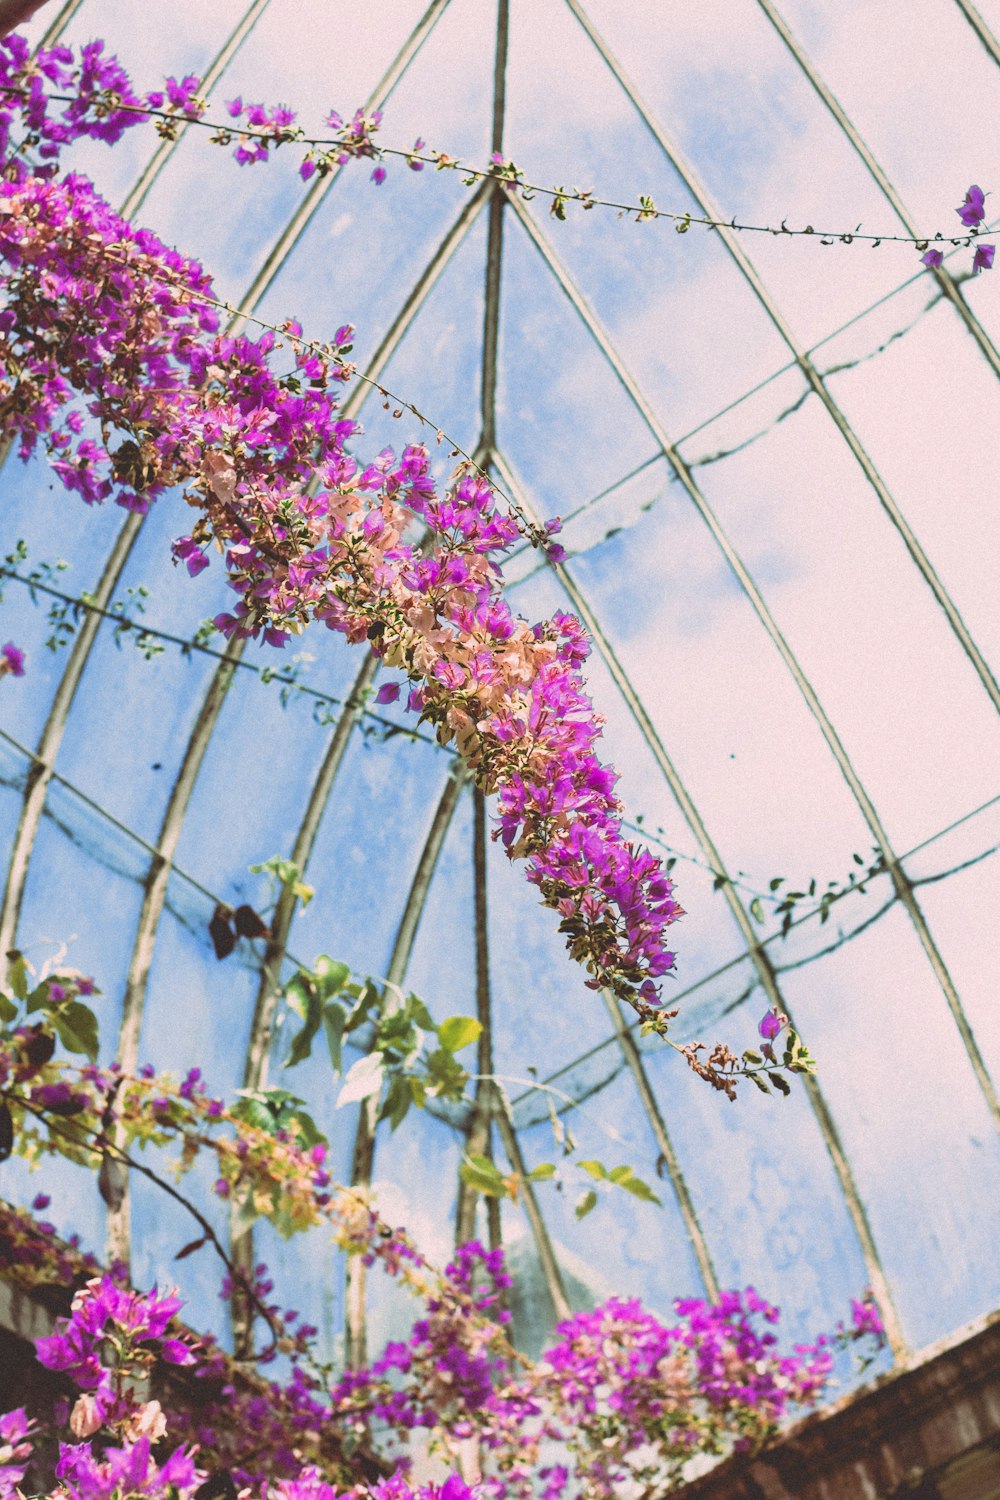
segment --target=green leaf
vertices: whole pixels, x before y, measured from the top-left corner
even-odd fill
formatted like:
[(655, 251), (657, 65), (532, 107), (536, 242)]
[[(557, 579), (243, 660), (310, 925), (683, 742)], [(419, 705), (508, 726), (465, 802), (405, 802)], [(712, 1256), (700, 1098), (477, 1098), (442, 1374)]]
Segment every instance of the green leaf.
[(445, 1020), (436, 1030), (442, 1047), (451, 1053), (455, 1053), (478, 1039), (482, 1031), (482, 1025), (477, 1019), (467, 1016), (455, 1016)]
[(591, 1176), (595, 1180), (606, 1180), (609, 1175), (603, 1164), (596, 1160), (584, 1160), (578, 1162), (577, 1165)]
[(345, 1076), (343, 1085), (336, 1101), (337, 1108), (366, 1099), (380, 1092), (384, 1079), (383, 1058), (381, 1053), (374, 1052), (356, 1060)]
[(426, 1005), (419, 997), (411, 993), (407, 997), (405, 1007), (405, 1013), (409, 1019), (416, 1023), (418, 1027), (428, 1031), (435, 1030), (434, 1022)]
[(575, 1207), (575, 1215), (578, 1221), (585, 1216), (596, 1206), (597, 1200), (597, 1193), (592, 1189), (581, 1196), (578, 1200)]
[(546, 1162), (540, 1164), (528, 1174), (528, 1180), (533, 1182), (538, 1181), (550, 1180), (555, 1176), (556, 1170), (555, 1164)]
[(784, 882), (784, 877), (775, 877), (769, 881), (769, 890), (774, 893)]
[[(358, 989), (358, 997), (356, 1002), (349, 1012), (345, 1025), (345, 1033), (354, 1030), (363, 1023), (372, 1009), (377, 1003), (379, 999), (379, 991), (369, 979)], [(346, 986), (348, 993), (352, 993), (352, 986)]]
[(407, 1077), (397, 1073), (391, 1079), (385, 1099), (380, 1109), (379, 1118), (389, 1120), (392, 1131), (396, 1130), (406, 1115), (412, 1102), (412, 1095)]
[(18, 1008), (15, 1002), (6, 995), (0, 992), (0, 1021), (6, 1024), (13, 1020), (16, 1016), (18, 1012)]
[(10, 966), (10, 983), (16, 997), (21, 1000), (25, 1000), (28, 995), (28, 965), (22, 954), (17, 953)]
[(236, 1101), (233, 1107), (233, 1114), (239, 1119), (255, 1128), (271, 1133), (275, 1130), (275, 1117), (273, 1113), (260, 1099), (252, 1097), (242, 1097)]
[(762, 1065), (763, 1061), (762, 1055), (757, 1051), (753, 1049), (745, 1049), (742, 1055), (744, 1061), (751, 1063), (758, 1066)]
[(440, 1047), (426, 1058), (428, 1089), (435, 1097), (450, 1099), (457, 1101), (462, 1099), (469, 1075), (450, 1052)]
[(285, 998), (291, 1007), (301, 1019), (305, 1020), (308, 1016), (310, 999), (313, 989), (308, 975), (300, 969), (288, 982), (284, 989)]
[(500, 1198), (508, 1196), (508, 1187), (503, 1175), (489, 1158), (479, 1155), (465, 1156), (460, 1164), (459, 1173), (462, 1181), (479, 1192), (492, 1197)]
[(334, 1072), (338, 1074), (342, 1071), (342, 1043), (346, 1019), (346, 1014), (342, 1006), (336, 1002), (329, 1002), (324, 1009), (322, 1019)]
[(424, 1080), (415, 1075), (408, 1075), (408, 1082), (415, 1106), (419, 1108), (425, 1107), (427, 1096), (427, 1088)]
[(80, 1001), (71, 1001), (53, 1014), (52, 1021), (60, 1040), (67, 1051), (86, 1054), (92, 1061), (96, 1061), (99, 1043), (99, 1031), (96, 1015)]
[(315, 962), (313, 971), (320, 991), (324, 999), (328, 999), (340, 992), (350, 977), (351, 972), (348, 965), (325, 954), (320, 954)]
[(749, 909), (752, 916), (759, 924), (763, 924), (765, 919), (762, 901), (759, 895), (751, 901)]
[(775, 1087), (782, 1095), (789, 1096), (791, 1092), (790, 1084), (781, 1073), (776, 1071), (769, 1071), (768, 1076)]
[(50, 1013), (56, 1008), (56, 1004), (51, 1001), (48, 982), (44, 981), (32, 989), (24, 998), (25, 1008), (25, 1014), (31, 1014), (40, 1010)]
[(296, 1065), (311, 1055), (313, 1041), (320, 1027), (323, 1017), (323, 1001), (314, 987), (310, 986), (306, 991), (306, 1008), (304, 1025), (292, 1040), (288, 1057), (284, 1066), (288, 1068)]
[(662, 1201), (647, 1183), (630, 1172), (629, 1176), (619, 1179), (615, 1179), (624, 1190), (644, 1201), (654, 1203), (662, 1207)]
[(760, 1091), (770, 1095), (771, 1091), (766, 1081), (757, 1072), (749, 1071), (745, 1076), (751, 1080)]
[(310, 1147), (326, 1139), (307, 1110), (303, 1100), (286, 1090), (274, 1087), (257, 1090), (238, 1090), (239, 1097), (232, 1109), (237, 1118), (273, 1136), (280, 1129), (287, 1130), (296, 1126), (301, 1143)]

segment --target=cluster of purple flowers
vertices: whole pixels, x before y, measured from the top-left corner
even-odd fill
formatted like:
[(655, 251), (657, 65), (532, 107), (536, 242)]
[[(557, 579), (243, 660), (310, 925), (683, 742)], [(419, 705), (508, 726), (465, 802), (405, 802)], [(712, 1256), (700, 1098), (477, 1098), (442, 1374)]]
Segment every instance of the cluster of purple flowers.
[(26, 1471), (27, 1463), (33, 1451), (31, 1439), (35, 1426), (33, 1422), (28, 1420), (25, 1411), (19, 1408), (0, 1416), (0, 1500), (15, 1495)]
[[(539, 1363), (520, 1376), (477, 1337), (468, 1310), (454, 1301), (465, 1292), (479, 1309), (497, 1309), (507, 1283), (500, 1251), (488, 1252), (477, 1241), (460, 1248), (447, 1271), (446, 1293), (432, 1300), (407, 1342), (392, 1343), (369, 1369), (346, 1372), (332, 1392), (334, 1410), (369, 1434), (388, 1429), (404, 1442), (413, 1429), (443, 1428), (451, 1440), (476, 1437), (490, 1458), (484, 1491), (500, 1500), (536, 1495), (539, 1477), (547, 1500), (557, 1500), (571, 1487), (610, 1500), (622, 1484), (656, 1477), (659, 1486), (680, 1477), (693, 1453), (757, 1450), (791, 1410), (813, 1406), (830, 1384), (835, 1351), (859, 1343), (877, 1350), (884, 1342), (884, 1331), (871, 1293), (852, 1304), (852, 1326), (788, 1351), (779, 1349), (776, 1327), (780, 1312), (751, 1289), (724, 1292), (715, 1304), (698, 1298), (677, 1301), (675, 1321), (665, 1324), (636, 1301), (615, 1299), (563, 1322)], [(561, 1461), (542, 1463), (554, 1442), (562, 1451)]]
[[(113, 141), (142, 114), (111, 110), (109, 99), (137, 100), (118, 64), (95, 44), (77, 66), (64, 48), (41, 54), (37, 67), (77, 97), (56, 117), (44, 95), (11, 95), (0, 123), (1, 152), (20, 108), (51, 158), (39, 173), (11, 154), (0, 190), (0, 392), (4, 397), (2, 429), (25, 458), (41, 447), (65, 486), (91, 504), (109, 499), (142, 513), (167, 490), (181, 485), (199, 520), (173, 551), (192, 574), (205, 567), (211, 542), (221, 543), (237, 603), (215, 621), (229, 636), (261, 636), (278, 647), (312, 618), (373, 647), (410, 677), (409, 705), (457, 747), (486, 791), (499, 793), (500, 835), (511, 857), (524, 857), (544, 901), (558, 912), (571, 954), (586, 965), (594, 988), (606, 984), (633, 1004), (656, 1004), (659, 978), (675, 964), (662, 934), (682, 914), (658, 860), (624, 840), (614, 773), (596, 758), (601, 722), (584, 690), (581, 667), (590, 647), (577, 620), (565, 614), (533, 626), (514, 617), (503, 599), (499, 557), (526, 530), (555, 557), (555, 522), (538, 532), (498, 505), (496, 492), (478, 473), (462, 472), (444, 496), (435, 492), (427, 449), (417, 444), (362, 465), (344, 449), (357, 427), (339, 416), (336, 390), (349, 375), (347, 325), (324, 350), (302, 343), (298, 324), (285, 324), (284, 335), (295, 351), (295, 373), (281, 377), (270, 367), (276, 336), (223, 338), (209, 280), (200, 266), (121, 219), (81, 177), (55, 175), (60, 146), (90, 132)], [(20, 88), (37, 74), (19, 38), (0, 43), (0, 83)], [(230, 108), (254, 129), (287, 130), (286, 118), (234, 99)], [(197, 110), (196, 79), (170, 80), (165, 98), (181, 114)], [(347, 154), (369, 155), (372, 122), (358, 117), (344, 128)], [(434, 533), (429, 555), (406, 539), (415, 517)], [(311, 492), (317, 473), (327, 488)]]
[[(424, 1293), (426, 1308), (406, 1342), (391, 1343), (369, 1370), (350, 1371), (329, 1391), (292, 1347), (292, 1378), (264, 1387), (234, 1379), (232, 1366), (210, 1339), (196, 1341), (175, 1323), (182, 1304), (174, 1294), (137, 1294), (118, 1276), (94, 1276), (83, 1286), (54, 1335), (36, 1341), (40, 1363), (67, 1375), (81, 1391), (68, 1421), (76, 1442), (60, 1443), (55, 1500), (188, 1500), (209, 1476), (222, 1473), (254, 1500), (342, 1500), (343, 1457), (336, 1438), (324, 1448), (324, 1433), (349, 1432), (356, 1443), (394, 1435), (402, 1443), (393, 1477), (370, 1489), (370, 1500), (470, 1500), (473, 1492), (455, 1476), (440, 1487), (415, 1488), (408, 1481), (407, 1441), (416, 1429), (431, 1429), (449, 1444), (477, 1438), (485, 1469), (475, 1494), (522, 1500), (541, 1491), (550, 1500), (580, 1488), (598, 1500), (613, 1500), (623, 1483), (679, 1481), (692, 1454), (758, 1450), (790, 1411), (811, 1407), (828, 1388), (835, 1350), (852, 1344), (877, 1349), (885, 1338), (871, 1293), (852, 1303), (851, 1326), (786, 1352), (777, 1345), (778, 1310), (752, 1290), (725, 1292), (716, 1303), (694, 1298), (675, 1303), (675, 1318), (666, 1324), (634, 1300), (614, 1300), (564, 1321), (539, 1362), (511, 1361), (503, 1341), (504, 1299), (510, 1284), (501, 1253), (475, 1241), (457, 1248), (451, 1263)], [(22, 1411), (0, 1417), (0, 1500), (14, 1494), (31, 1456), (33, 1432)], [(150, 1401), (144, 1378), (156, 1363), (188, 1366), (198, 1393), (175, 1407), (170, 1385)], [(52, 1247), (49, 1235), (26, 1220), (28, 1238)], [(23, 1240), (12, 1218), (0, 1239)], [(289, 1328), (299, 1320), (291, 1311), (279, 1316)]]
[(192, 1364), (195, 1356), (186, 1341), (167, 1333), (182, 1304), (176, 1296), (143, 1295), (119, 1285), (112, 1277), (106, 1275), (90, 1280), (73, 1300), (71, 1315), (53, 1335), (36, 1340), (37, 1358), (45, 1367), (66, 1373), (85, 1394), (77, 1404), (75, 1428), (82, 1432), (118, 1422), (129, 1416), (134, 1400), (127, 1380), (150, 1365), (154, 1357), (175, 1365)]
[[(962, 204), (956, 210), (965, 228), (976, 235), (985, 218), (985, 192), (975, 183), (967, 191)], [(991, 243), (981, 243), (976, 246), (973, 259), (972, 274), (977, 274), (982, 270), (988, 270), (993, 267), (996, 247)], [(943, 263), (943, 253), (940, 249), (929, 248), (922, 257), (923, 264), (929, 268), (940, 268)]]
[(16, 677), (21, 677), (25, 676), (24, 653), (14, 642), (8, 641), (0, 650), (0, 675), (10, 674)]

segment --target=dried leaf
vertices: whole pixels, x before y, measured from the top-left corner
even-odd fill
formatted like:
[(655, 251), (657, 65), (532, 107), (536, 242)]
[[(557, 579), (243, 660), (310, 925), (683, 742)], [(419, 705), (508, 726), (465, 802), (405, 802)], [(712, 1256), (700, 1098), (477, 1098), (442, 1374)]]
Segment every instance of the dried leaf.
[(126, 1196), (128, 1177), (127, 1167), (117, 1155), (105, 1150), (102, 1155), (101, 1164), (98, 1175), (98, 1185), (101, 1196), (110, 1211), (114, 1214), (121, 1208)]
[(270, 929), (256, 911), (250, 906), (245, 903), (236, 908), (233, 918), (236, 932), (239, 936), (251, 939), (270, 937)]
[(231, 954), (235, 947), (236, 937), (231, 925), (231, 913), (229, 908), (220, 904), (216, 908), (208, 928), (209, 933), (217, 959), (222, 960)]

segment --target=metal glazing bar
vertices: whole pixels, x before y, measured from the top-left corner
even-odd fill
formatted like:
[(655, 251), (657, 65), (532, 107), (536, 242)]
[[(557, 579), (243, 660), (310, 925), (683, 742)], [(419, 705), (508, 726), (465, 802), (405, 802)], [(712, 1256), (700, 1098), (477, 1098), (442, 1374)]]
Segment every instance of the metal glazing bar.
[[(378, 380), (448, 264), (474, 224), (491, 194), (492, 183), (485, 180), (464, 203), (460, 212), (433, 253), (365, 368), (365, 374), (369, 380)], [(344, 418), (356, 417), (364, 403), (373, 393), (371, 385), (355, 380), (339, 410)]]
[[(281, 991), (281, 965), (286, 953), (291, 926), (298, 903), (292, 889), (284, 887), (278, 899), (263, 958), (244, 1065), (243, 1088), (260, 1089), (266, 1084), (277, 1004)], [(290, 856), (292, 862), (305, 872), (330, 795), (379, 661), (369, 650), (332, 733), (323, 759), (314, 781)], [(253, 1227), (237, 1232), (234, 1223), (231, 1229), (231, 1259), (236, 1269), (249, 1279), (255, 1261)], [(249, 1346), (252, 1322), (249, 1305), (239, 1294), (232, 1299), (231, 1309), (235, 1348), (244, 1349)]]
[[(789, 1014), (789, 1008), (780, 991), (775, 970), (692, 798), (668, 754), (642, 700), (617, 657), (595, 613), (578, 584), (563, 564), (553, 564), (555, 571), (609, 671), (708, 863), (724, 877), (721, 889), (739, 929), (770, 1006)], [(898, 1357), (905, 1353), (905, 1341), (863, 1202), (837, 1131), (816, 1078), (804, 1074), (803, 1081), (861, 1247), (870, 1284), (884, 1312), (884, 1320), (891, 1347)], [(494, 459), (507, 487), (530, 516), (534, 510), (499, 451)]]
[(620, 1047), (631, 1072), (641, 1101), (650, 1123), (656, 1143), (671, 1182), (709, 1300), (718, 1301), (720, 1289), (705, 1236), (698, 1219), (697, 1213), (653, 1089), (649, 1081), (638, 1045), (622, 1014), (620, 1004), (609, 991), (603, 990), (603, 995), (614, 1025)]
[[(145, 166), (136, 182), (130, 190), (119, 211), (124, 218), (131, 219), (142, 206), (158, 177), (189, 129), (188, 124), (180, 123), (175, 137), (162, 140)], [(221, 77), (272, 0), (253, 0), (208, 67), (201, 80), (200, 90), (207, 93)]]
[(69, 23), (82, 6), (84, 0), (66, 0), (65, 4), (51, 22), (44, 33), (39, 44), (39, 48), (49, 48), (58, 42)]
[(167, 802), (155, 850), (145, 882), (143, 906), (137, 929), (129, 972), (118, 1043), (117, 1060), (125, 1071), (133, 1071), (137, 1061), (143, 1006), (158, 922), (163, 908), (167, 886), (184, 820), (202, 763), (234, 675), (236, 665), (246, 645), (245, 640), (233, 640), (215, 670), (207, 688)]
[[(492, 1156), (491, 1102), (493, 1085), (487, 1081), (493, 1072), (487, 893), (487, 840), (485, 798), (477, 787), (472, 788), (474, 833), (473, 840), (477, 1016), (482, 1029), (479, 1036), (475, 1098), (466, 1138), (466, 1148), (470, 1155)], [(501, 277), (503, 196), (494, 184), (489, 184), (489, 216), (484, 296), (483, 340), (481, 370), (481, 429), (478, 447), (488, 465), (495, 438), (498, 333)], [(497, 0), (491, 140), (493, 153), (502, 153), (506, 94), (506, 72), (509, 37), (509, 0)], [(476, 1192), (459, 1178), (456, 1214), (456, 1242), (461, 1243), (474, 1237)], [(491, 1243), (500, 1241), (499, 1204), (487, 1197)]]
[[(456, 761), (450, 770), (415, 871), (398, 929), (387, 974), (389, 985), (400, 986), (404, 979), (438, 859), (467, 774), (463, 762)], [(361, 1367), (367, 1359), (366, 1269), (359, 1255), (349, 1256), (346, 1272), (346, 1362), (349, 1368)], [(377, 1096), (361, 1102), (352, 1158), (351, 1185), (365, 1189), (370, 1188), (374, 1163), (378, 1100)]]
[[(496, 439), (495, 409), (496, 399), (500, 288), (502, 258), (503, 212), (506, 195), (497, 183), (493, 183), (490, 198), (485, 286), (481, 390), (481, 430), (480, 445), (488, 454), (494, 446)], [(509, 37), (509, 0), (498, 0), (491, 141), (493, 153), (502, 153), (506, 92), (506, 71)]]
[[(286, 887), (278, 899), (263, 959), (243, 1078), (244, 1088), (258, 1089), (266, 1085), (275, 1011), (281, 987), (280, 971), (298, 901), (293, 892)], [(330, 738), (324, 757), (313, 784), (307, 804), (290, 856), (291, 861), (303, 872), (307, 869), (322, 819), (353, 731), (357, 723), (378, 664), (378, 658), (369, 650)]]
[(106, 609), (137, 538), (144, 517), (130, 511), (118, 533), (93, 596), (97, 610), (86, 612), (80, 625), (38, 743), (33, 764), (28, 776), (17, 830), (11, 851), (3, 900), (0, 910), (0, 979), (5, 972), (7, 951), (16, 946), (18, 924), (30, 861), (56, 756), (65, 732), (69, 713), (103, 616), (96, 611)]
[[(315, 176), (301, 201), (278, 238), (271, 247), (261, 267), (247, 291), (239, 300), (240, 306), (248, 312), (254, 313), (284, 264), (285, 260), (301, 238), (317, 210), (336, 180), (341, 169), (335, 165), (325, 177)], [(416, 24), (363, 105), (362, 111), (366, 116), (380, 108), (400, 80), (447, 7), (449, 0), (432, 0)], [(239, 332), (245, 320), (237, 317), (232, 326), (232, 331)]]
[[(919, 231), (888, 176), (832, 91), (821, 76), (771, 0), (757, 0), (758, 5), (841, 130), (880, 191), (905, 227), (908, 234), (917, 235)], [(953, 281), (942, 268), (935, 268), (933, 273), (943, 293), (953, 305), (996, 376), (1000, 377), (1000, 354)]]
[[(1000, 712), (1000, 687), (969, 631), (959, 611), (867, 451), (807, 353), (792, 332), (734, 231), (723, 225), (716, 233), (720, 235), (724, 246), (828, 414), (905, 545), (910, 556), (931, 591), (996, 708)], [(723, 219), (720, 209), (688, 160), (655, 118), (577, 0), (565, 0), (656, 142), (708, 218)], [(941, 269), (935, 274), (942, 291), (956, 306), (965, 321), (983, 333), (949, 275)], [(909, 232), (916, 232), (887, 180), (884, 189)], [(780, 21), (769, 0), (757, 0), (777, 26)], [(1000, 355), (989, 345), (996, 372), (1000, 375)], [(789, 46), (795, 47), (794, 40), (782, 33)]]
[(511, 1167), (520, 1179), (520, 1193), (531, 1228), (546, 1286), (558, 1321), (563, 1321), (571, 1316), (572, 1310), (568, 1300), (559, 1265), (532, 1184), (528, 1179), (528, 1170), (510, 1113), (509, 1103), (500, 1089), (494, 1087), (495, 1115), (499, 1133)]
[[(245, 648), (245, 641), (233, 640), (212, 675), (167, 802), (155, 850), (144, 881), (143, 900), (132, 949), (126, 983), (116, 1056), (124, 1072), (133, 1073), (137, 1064), (143, 1012), (159, 923), (163, 910), (177, 846), (193, 790), (213, 732), (234, 675), (235, 667)], [(107, 1224), (108, 1261), (130, 1262), (130, 1202), (127, 1185), (119, 1208), (109, 1210)]]
[[(492, 1086), (488, 1081), (494, 1073), (492, 1034), (492, 1014), (488, 935), (487, 852), (488, 843), (485, 796), (478, 787), (473, 787), (473, 863), (475, 911), (476, 997), (477, 1015), (481, 1028), (477, 1046), (477, 1079), (473, 1108), (466, 1135), (465, 1147), (468, 1154), (484, 1156), (492, 1160), (492, 1137), (491, 1120)], [(474, 1189), (459, 1179), (456, 1213), (456, 1245), (474, 1239), (477, 1194)], [(487, 1207), (495, 1207), (499, 1232), (499, 1206), (494, 1198), (487, 1198)], [(491, 1215), (491, 1249), (499, 1243), (499, 1233), (494, 1237)]]
[(480, 446), (487, 454), (494, 448), (496, 441), (495, 405), (496, 401), (500, 287), (502, 258), (503, 214), (506, 196), (498, 184), (493, 183), (490, 197), (488, 231), (481, 393), (481, 429)]
[(1000, 65), (1000, 44), (975, 5), (969, 0), (956, 0), (956, 3), (971, 26), (994, 63)]
[[(811, 712), (879, 848), (891, 877), (948, 1004), (977, 1082), (995, 1124), (1000, 1129), (1000, 1101), (956, 989), (911, 886), (892, 847), (881, 820), (813, 686), (777, 624), (761, 592), (663, 426), (640, 387), (612, 345), (609, 336), (562, 264), (526, 206), (516, 197), (510, 200), (522, 224), (670, 463), (674, 473), (698, 511), (737, 578)], [(575, 587), (564, 565), (553, 566), (567, 588)]]

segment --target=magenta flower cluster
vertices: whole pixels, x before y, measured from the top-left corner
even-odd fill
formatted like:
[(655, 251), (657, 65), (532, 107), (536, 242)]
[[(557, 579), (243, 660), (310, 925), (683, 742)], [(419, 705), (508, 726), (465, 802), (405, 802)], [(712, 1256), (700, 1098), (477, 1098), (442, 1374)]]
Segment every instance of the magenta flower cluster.
[(74, 1298), (71, 1315), (53, 1335), (36, 1340), (37, 1358), (45, 1367), (66, 1373), (84, 1393), (74, 1410), (74, 1428), (82, 1434), (126, 1419), (134, 1403), (127, 1376), (151, 1363), (154, 1357), (175, 1365), (190, 1364), (195, 1360), (192, 1350), (183, 1340), (167, 1333), (182, 1304), (176, 1296), (161, 1297), (155, 1292), (144, 1296), (117, 1284), (109, 1275), (92, 1279)]
[[(425, 1427), (443, 1431), (449, 1443), (476, 1437), (486, 1466), (482, 1489), (499, 1500), (527, 1500), (540, 1492), (550, 1500), (575, 1492), (611, 1500), (624, 1485), (655, 1483), (658, 1492), (679, 1481), (692, 1454), (756, 1451), (791, 1411), (813, 1406), (829, 1386), (837, 1350), (860, 1342), (876, 1350), (884, 1344), (884, 1330), (871, 1294), (852, 1304), (852, 1326), (788, 1351), (777, 1346), (778, 1310), (749, 1288), (723, 1293), (717, 1304), (698, 1299), (678, 1300), (673, 1323), (664, 1323), (636, 1301), (615, 1299), (562, 1323), (539, 1362), (519, 1378), (486, 1346), (473, 1340), (457, 1309), (435, 1300), (406, 1343), (393, 1343), (369, 1369), (346, 1372), (332, 1393), (334, 1410), (370, 1432), (394, 1431), (404, 1446), (409, 1433)], [(506, 1285), (501, 1255), (474, 1243), (464, 1247), (448, 1271), (456, 1286), (481, 1286), (481, 1307), (498, 1307)]]
[[(222, 337), (210, 283), (201, 266), (126, 222), (78, 175), (55, 176), (60, 147), (89, 133), (113, 141), (142, 114), (114, 110), (108, 101), (137, 99), (118, 64), (95, 43), (76, 64), (65, 48), (42, 52), (34, 63), (17, 37), (0, 44), (0, 80), (31, 95), (11, 94), (0, 115), (0, 143), (7, 169), (0, 190), (0, 435), (16, 440), (23, 458), (42, 448), (65, 487), (90, 504), (110, 499), (141, 513), (170, 489), (180, 489), (198, 517), (173, 554), (193, 574), (205, 568), (213, 542), (222, 547), (236, 603), (215, 621), (230, 636), (260, 636), (277, 647), (315, 618), (372, 649), (409, 679), (408, 706), (457, 749), (484, 790), (499, 795), (499, 836), (511, 858), (523, 858), (544, 902), (557, 912), (572, 955), (587, 967), (592, 987), (606, 986), (641, 1009), (658, 1003), (658, 980), (675, 965), (664, 932), (682, 913), (659, 861), (623, 838), (615, 774), (596, 757), (602, 724), (585, 691), (581, 669), (590, 647), (577, 619), (565, 613), (533, 625), (513, 615), (502, 595), (501, 556), (525, 532), (556, 557), (555, 521), (542, 531), (500, 506), (494, 487), (466, 466), (440, 495), (430, 475), (430, 454), (418, 443), (362, 463), (346, 450), (358, 428), (339, 416), (336, 392), (353, 371), (345, 362), (352, 331), (347, 325), (322, 349), (303, 342), (298, 324), (286, 323), (282, 340), (294, 350), (294, 372), (278, 375), (271, 365), (277, 337)], [(42, 171), (30, 167), (10, 146), (18, 116), (48, 160)], [(32, 82), (42, 73), (77, 95), (58, 117)], [(198, 110), (195, 79), (170, 80), (165, 98), (181, 114)], [(232, 116), (284, 131), (284, 118), (234, 99)], [(348, 154), (364, 155), (372, 122), (359, 118), (344, 128)], [(429, 528), (429, 545), (409, 540)]]
[[(985, 219), (985, 194), (979, 186), (974, 184), (967, 191), (961, 205), (956, 210), (964, 227), (975, 236)], [(993, 268), (996, 246), (991, 243), (977, 244), (974, 253), (972, 270), (974, 274)], [(943, 263), (943, 251), (936, 248), (929, 248), (922, 257), (923, 264), (929, 268), (940, 268)]]
[(0, 1415), (0, 1500), (6, 1500), (16, 1494), (26, 1472), (27, 1464), (33, 1451), (32, 1437), (36, 1424), (28, 1419), (24, 1410), (20, 1408)]
[[(774, 1331), (779, 1312), (752, 1290), (725, 1293), (716, 1305), (697, 1299), (676, 1302), (676, 1321), (666, 1325), (634, 1301), (614, 1300), (562, 1323), (541, 1361), (518, 1376), (488, 1348), (489, 1312), (498, 1313), (509, 1284), (501, 1254), (475, 1242), (461, 1247), (406, 1344), (390, 1344), (370, 1370), (348, 1372), (326, 1398), (299, 1367), (277, 1403), (264, 1395), (214, 1404), (201, 1402), (199, 1441), (218, 1451), (220, 1439), (208, 1424), (237, 1421), (269, 1449), (270, 1478), (262, 1480), (237, 1466), (223, 1472), (262, 1500), (341, 1500), (321, 1468), (295, 1461), (295, 1434), (334, 1423), (357, 1434), (372, 1425), (406, 1434), (430, 1426), (451, 1445), (477, 1437), (486, 1468), (474, 1492), (455, 1474), (439, 1486), (414, 1488), (405, 1477), (409, 1459), (401, 1454), (394, 1475), (370, 1488), (370, 1500), (464, 1500), (537, 1494), (557, 1500), (571, 1489), (612, 1500), (623, 1484), (656, 1482), (660, 1490), (679, 1480), (693, 1452), (756, 1451), (790, 1409), (812, 1406), (829, 1383), (835, 1349), (860, 1340), (879, 1346), (883, 1331), (871, 1297), (852, 1305), (853, 1329), (782, 1354)], [(36, 1341), (39, 1361), (66, 1374), (82, 1389), (69, 1421), (78, 1443), (60, 1443), (55, 1500), (188, 1499), (207, 1479), (198, 1463), (199, 1443), (176, 1442), (176, 1416), (140, 1389), (136, 1379), (157, 1360), (195, 1365), (195, 1378), (210, 1382), (221, 1362), (217, 1352), (170, 1333), (181, 1304), (175, 1296), (139, 1295), (106, 1276), (92, 1279), (74, 1301), (72, 1314), (53, 1336)], [(0, 1417), (0, 1500), (15, 1493), (32, 1453), (33, 1428), (22, 1410)], [(289, 1422), (286, 1454), (270, 1430), (278, 1409)]]
[(9, 674), (16, 677), (23, 677), (25, 673), (25, 659), (23, 651), (13, 642), (7, 641), (0, 650), (0, 676)]

